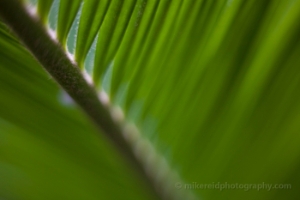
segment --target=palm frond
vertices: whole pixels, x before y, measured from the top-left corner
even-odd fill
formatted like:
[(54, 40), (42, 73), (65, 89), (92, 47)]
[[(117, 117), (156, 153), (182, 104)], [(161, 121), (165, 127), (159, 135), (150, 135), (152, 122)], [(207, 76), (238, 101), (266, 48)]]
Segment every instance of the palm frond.
[[(154, 181), (160, 192), (164, 193), (166, 198), (187, 198), (179, 196), (194, 193), (200, 199), (297, 199), (299, 185), (299, 164), (300, 148), (299, 125), (300, 101), (298, 93), (300, 73), (299, 63), (300, 43), (300, 0), (249, 1), (235, 0), (197, 1), (119, 0), (105, 1), (88, 0), (84, 1), (48, 1), (40, 0), (37, 4), (38, 11), (36, 15), (47, 29), (51, 29), (47, 20), (55, 8), (59, 11), (50, 20), (57, 19), (55, 32), (60, 45), (71, 54), (70, 61), (75, 61), (83, 73), (87, 73), (98, 93), (107, 94), (112, 117), (118, 118), (121, 122), (118, 126), (123, 130), (129, 127), (129, 144)], [(0, 98), (2, 105), (11, 105), (2, 108), (1, 117), (5, 119), (6, 133), (12, 132), (14, 137), (35, 133), (24, 146), (43, 136), (45, 142), (53, 143), (51, 138), (44, 136), (51, 133), (57, 128), (45, 122), (59, 123), (58, 117), (66, 122), (62, 123), (63, 129), (72, 130), (81, 138), (85, 138), (86, 134), (77, 130), (78, 126), (91, 128), (87, 132), (90, 137), (96, 137), (95, 129), (74, 109), (71, 111), (57, 103), (56, 99), (45, 90), (57, 93), (57, 88), (50, 84), (45, 75), (37, 69), (37, 64), (3, 26), (0, 37), (2, 69), (0, 79), (4, 96)], [(107, 174), (112, 174), (114, 170), (118, 170), (117, 163), (123, 162), (108, 144), (100, 139), (93, 143), (107, 153), (101, 155), (101, 150), (91, 148), (85, 155), (96, 154), (86, 160), (115, 164)], [(121, 171), (118, 181), (131, 183), (132, 190), (127, 190), (126, 196), (110, 196), (111, 199), (131, 198), (131, 195), (143, 195), (135, 186), (137, 180), (129, 178), (125, 171)], [(245, 191), (246, 184), (290, 184), (292, 188), (263, 190), (252, 189)], [(199, 189), (197, 184), (224, 184), (242, 184), (239, 189)], [(42, 104), (53, 105), (53, 109), (41, 112), (40, 104), (31, 105), (26, 98), (35, 98)], [(31, 126), (41, 130), (39, 134), (36, 130), (27, 129), (31, 123), (28, 119), (33, 118), (39, 120), (39, 125), (35, 124)], [(82, 141), (78, 138), (67, 144), (72, 145), (87, 145), (89, 141)], [(98, 193), (83, 189), (86, 193), (86, 199), (95, 198)], [(21, 56), (29, 63), (23, 63), (13, 58)], [(31, 108), (34, 112), (25, 111), (29, 116), (16, 114)], [(74, 157), (73, 151), (61, 150), (68, 153), (69, 159)], [(92, 187), (107, 181), (99, 178)], [(72, 49), (68, 42), (70, 38), (74, 39)], [(77, 123), (72, 124), (69, 120), (80, 121), (81, 125)], [(40, 81), (36, 83), (30, 82), (31, 78)], [(65, 141), (57, 135), (56, 141)], [(81, 170), (88, 170), (88, 166), (82, 166)], [(102, 172), (93, 171), (99, 177)], [(64, 171), (72, 166), (69, 162)], [(114, 186), (110, 185), (110, 191), (115, 190)], [(44, 85), (38, 89), (33, 85)], [(59, 4), (58, 10), (52, 5)], [(18, 103), (21, 94), (22, 104)], [(63, 161), (50, 161), (58, 164)], [(181, 184), (178, 190), (177, 180)], [(52, 178), (54, 183), (59, 178)], [(47, 190), (40, 190), (44, 195)], [(15, 128), (12, 124), (25, 130)], [(60, 148), (66, 144), (59, 143)], [(150, 198), (150, 194), (143, 194)]]

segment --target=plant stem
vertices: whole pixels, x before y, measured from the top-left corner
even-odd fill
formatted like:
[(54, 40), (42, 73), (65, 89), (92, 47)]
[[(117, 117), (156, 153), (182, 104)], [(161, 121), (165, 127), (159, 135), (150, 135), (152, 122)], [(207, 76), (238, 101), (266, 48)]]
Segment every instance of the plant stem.
[(154, 184), (150, 177), (148, 177), (144, 170), (142, 163), (136, 158), (132, 150), (131, 146), (127, 143), (122, 135), (122, 129), (113, 119), (108, 109), (100, 102), (95, 88), (87, 83), (76, 63), (72, 62), (58, 42), (54, 41), (48, 34), (45, 28), (38, 19), (29, 15), (21, 2), (17, 0), (0, 0), (0, 15), (6, 23), (21, 40), (28, 49), (47, 71), (57, 82), (73, 99), (92, 120), (106, 137), (131, 164), (133, 168), (147, 184), (152, 193), (153, 193), (159, 198), (159, 192), (154, 188)]

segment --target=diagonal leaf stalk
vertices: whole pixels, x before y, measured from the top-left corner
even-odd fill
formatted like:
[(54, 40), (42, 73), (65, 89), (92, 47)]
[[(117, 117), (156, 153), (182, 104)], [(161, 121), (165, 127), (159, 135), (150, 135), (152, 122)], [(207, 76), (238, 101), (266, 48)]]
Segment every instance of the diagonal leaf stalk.
[(108, 109), (99, 99), (96, 91), (93, 86), (86, 81), (76, 63), (69, 59), (69, 58), (59, 43), (51, 38), (39, 20), (29, 14), (23, 6), (21, 2), (17, 0), (0, 0), (0, 15), (6, 23), (21, 40), (33, 55), (66, 92), (70, 95), (97, 126), (106, 137), (130, 163), (135, 171), (146, 183), (150, 187), (148, 189), (160, 199), (170, 199), (170, 197), (163, 196), (161, 191), (155, 187), (155, 184), (152, 178), (148, 176), (144, 169), (143, 163), (135, 156), (131, 146), (122, 135), (122, 127), (114, 121)]

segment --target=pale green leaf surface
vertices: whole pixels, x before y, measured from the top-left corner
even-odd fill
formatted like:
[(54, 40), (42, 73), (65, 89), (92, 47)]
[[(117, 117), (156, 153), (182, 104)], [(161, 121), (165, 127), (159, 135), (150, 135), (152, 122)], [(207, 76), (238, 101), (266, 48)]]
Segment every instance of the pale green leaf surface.
[(112, 2), (99, 32), (95, 55), (95, 60), (94, 65), (98, 67), (95, 68), (93, 76), (94, 82), (98, 83), (101, 77), (107, 69), (112, 61), (118, 49), (123, 37), (131, 16), (136, 0), (129, 0), (124, 2), (120, 1), (114, 1)]
[(83, 65), (85, 57), (90, 49), (95, 38), (99, 30), (99, 28), (103, 22), (103, 20), (111, 2), (112, 1), (86, 0), (88, 1), (84, 1), (81, 15), (78, 30), (77, 42), (76, 47), (75, 57), (77, 62), (82, 69)]
[(93, 78), (94, 82), (99, 82), (100, 78), (100, 75), (104, 73), (105, 69), (108, 65), (107, 63), (107, 66), (103, 65), (106, 64), (105, 59), (106, 55), (108, 51), (111, 40), (120, 15), (123, 3), (123, 1), (119, 1), (115, 0), (117, 1), (111, 1), (109, 8), (106, 14), (103, 22), (99, 30), (99, 32), (96, 45), (94, 66), (98, 66), (94, 68), (93, 73)]
[(81, 3), (82, 3), (81, 0), (61, 0), (59, 5), (59, 9), (57, 23), (57, 36), (59, 41), (61, 42), (62, 46), (65, 46), (66, 44), (67, 37), (77, 13), (79, 10)]
[(42, 1), (38, 1), (38, 12), (41, 19), (41, 22), (42, 20), (45, 24), (47, 21), (48, 15), (51, 8), (52, 4), (54, 0), (46, 0)]
[[(124, 42), (121, 43), (120, 49), (117, 53), (116, 58), (114, 61), (114, 68), (112, 77), (111, 92), (110, 96), (113, 98), (117, 96), (118, 88), (122, 87), (122, 82), (127, 85), (129, 82), (129, 80), (136, 70), (135, 65), (132, 63), (137, 62), (138, 58), (137, 56), (141, 51), (146, 38), (149, 33), (154, 14), (156, 13), (159, 2), (157, 1), (140, 1), (135, 8), (135, 12), (130, 22), (128, 29), (125, 34)], [(129, 52), (128, 49), (132, 49)], [(131, 63), (131, 65), (128, 64)]]

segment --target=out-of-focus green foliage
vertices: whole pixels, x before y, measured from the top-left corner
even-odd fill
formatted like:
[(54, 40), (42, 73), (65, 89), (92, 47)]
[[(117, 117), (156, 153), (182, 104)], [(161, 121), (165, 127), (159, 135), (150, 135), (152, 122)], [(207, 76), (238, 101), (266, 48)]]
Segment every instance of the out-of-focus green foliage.
[[(50, 17), (50, 27), (57, 27), (56, 34), (61, 44), (75, 54), (74, 58), (82, 69), (88, 72), (98, 90), (107, 92), (113, 105), (121, 107), (128, 122), (134, 123), (151, 143), (166, 159), (169, 165), (177, 171), (182, 180), (181, 190), (190, 190), (200, 199), (209, 200), (229, 199), (269, 200), (280, 199), (295, 200), (299, 198), (300, 180), (300, 94), (300, 0), (255, 0), (251, 1), (237, 0), (146, 0), (104, 1), (92, 0), (80, 1), (54, 0), (52, 8), (43, 0), (37, 2), (42, 20)], [(36, 62), (12, 36), (2, 24), (0, 36), (0, 198), (13, 199), (151, 199), (122, 159), (114, 151), (97, 133), (82, 113), (72, 103), (61, 100), (64, 96)], [(248, 184), (289, 184), (291, 189), (245, 189)], [(200, 189), (198, 184), (226, 184), (242, 184), (241, 189)], [(172, 183), (169, 190), (178, 190), (176, 183)], [(191, 184), (193, 188), (187, 189), (184, 184)]]
[(125, 196), (130, 199), (151, 199), (151, 194), (149, 194), (136, 176), (110, 145), (106, 143), (93, 126), (65, 94), (61, 92), (50, 76), (46, 74), (34, 59), (11, 35), (4, 26), (0, 24), (0, 109), (0, 199), (20, 199), (24, 200), (57, 199), (99, 199), (99, 197), (108, 197), (114, 199), (121, 199)]

